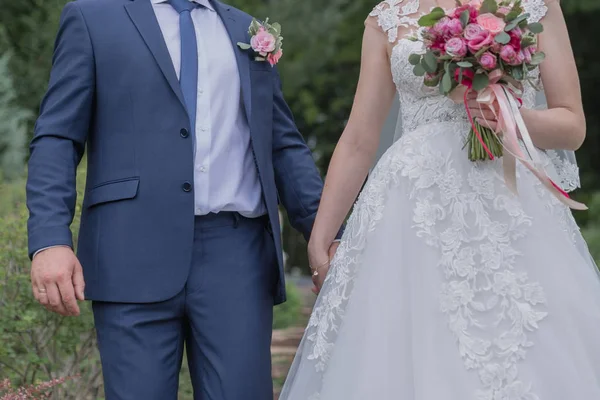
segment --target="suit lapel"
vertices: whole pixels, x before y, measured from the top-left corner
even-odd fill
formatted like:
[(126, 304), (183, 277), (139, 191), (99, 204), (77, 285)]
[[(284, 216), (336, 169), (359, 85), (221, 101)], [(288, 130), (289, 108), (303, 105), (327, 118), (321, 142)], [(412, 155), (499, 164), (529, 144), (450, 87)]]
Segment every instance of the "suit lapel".
[(248, 26), (243, 26), (236, 19), (230, 7), (215, 0), (211, 0), (211, 3), (217, 12), (224, 24), (228, 33), (236, 57), (240, 79), (243, 102), (248, 120), (251, 121), (251, 96), (250, 57), (247, 50), (240, 49), (237, 43), (242, 42), (249, 43)]
[(157, 63), (172, 89), (185, 108), (185, 102), (183, 96), (171, 58), (151, 3), (150, 1), (134, 0), (125, 6), (130, 18), (138, 30), (154, 57)]

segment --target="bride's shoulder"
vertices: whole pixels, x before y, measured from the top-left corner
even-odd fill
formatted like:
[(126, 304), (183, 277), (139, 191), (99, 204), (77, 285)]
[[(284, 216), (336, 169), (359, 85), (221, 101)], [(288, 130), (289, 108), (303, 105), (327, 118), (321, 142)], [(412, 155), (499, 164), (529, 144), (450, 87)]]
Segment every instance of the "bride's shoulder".
[(416, 27), (418, 18), (417, 14), (419, 9), (420, 0), (384, 0), (375, 6), (365, 21), (365, 25), (376, 28), (384, 32), (388, 37), (388, 41), (392, 43), (397, 41), (399, 35), (399, 31), (402, 27), (411, 29)]

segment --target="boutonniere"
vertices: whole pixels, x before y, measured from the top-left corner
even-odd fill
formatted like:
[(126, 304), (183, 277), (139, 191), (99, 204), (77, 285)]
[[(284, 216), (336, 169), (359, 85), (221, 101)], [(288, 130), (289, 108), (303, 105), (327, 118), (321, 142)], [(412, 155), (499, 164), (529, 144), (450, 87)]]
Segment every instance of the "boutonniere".
[(243, 50), (252, 50), (256, 53), (255, 60), (258, 61), (267, 61), (272, 66), (276, 65), (282, 56), (282, 44), (283, 38), (281, 35), (281, 25), (278, 23), (274, 23), (270, 24), (268, 18), (262, 24), (254, 18), (251, 24), (248, 32), (251, 37), (250, 44), (239, 42), (236, 44)]

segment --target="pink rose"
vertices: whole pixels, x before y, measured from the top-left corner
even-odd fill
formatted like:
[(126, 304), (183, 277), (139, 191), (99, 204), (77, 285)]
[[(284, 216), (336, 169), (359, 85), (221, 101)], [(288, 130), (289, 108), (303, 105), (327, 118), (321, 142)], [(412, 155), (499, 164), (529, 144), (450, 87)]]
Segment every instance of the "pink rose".
[(431, 29), (431, 33), (435, 36), (445, 36), (448, 34), (450, 25), (451, 19), (447, 17), (444, 17), (438, 21)]
[(514, 66), (522, 64), (525, 59), (525, 55), (524, 55), (523, 51), (518, 51), (520, 52), (515, 51), (514, 47), (510, 45), (504, 45), (500, 53), (501, 59), (509, 65)]
[(252, 37), (250, 43), (254, 51), (255, 51), (264, 57), (275, 49), (276, 41), (275, 37), (267, 31), (264, 27), (260, 27), (256, 35)]
[(498, 54), (501, 52), (503, 45), (499, 43), (494, 41), (489, 49), (493, 52), (497, 54)]
[(469, 10), (469, 17), (470, 15), (469, 22), (471, 23), (475, 23), (477, 18), (478, 12), (478, 8), (470, 4), (469, 4), (462, 6), (455, 9), (450, 13), (451, 17), (460, 19), (461, 14), (466, 10)]
[(484, 53), (481, 57), (479, 61), (482, 67), (488, 70), (493, 70), (497, 65), (497, 59), (495, 55), (494, 56), (490, 51)]
[(514, 51), (518, 51), (521, 49), (522, 33), (521, 29), (517, 27), (516, 28), (512, 30), (508, 33), (511, 38), (510, 42), (509, 44), (516, 50)]
[(283, 53), (281, 49), (275, 53), (272, 53), (268, 54), (267, 59), (271, 66), (273, 66), (277, 64), (282, 56)]
[(477, 24), (468, 24), (465, 29), (464, 31), (464, 35), (465, 39), (469, 41), (474, 39), (479, 36), (483, 33), (483, 28), (482, 28)]
[(486, 46), (491, 45), (494, 40), (494, 36), (490, 32), (486, 31), (482, 31), (482, 33), (478, 36), (473, 39), (468, 41), (468, 46), (471, 51), (475, 53), (477, 52)]
[(454, 36), (460, 35), (463, 31), (463, 27), (461, 21), (458, 19), (452, 19), (448, 24), (448, 31), (449, 35)]
[(445, 50), (448, 55), (454, 58), (460, 58), (464, 57), (467, 53), (468, 48), (466, 42), (461, 38), (455, 37), (457, 38), (451, 38), (446, 44)]
[(497, 17), (493, 14), (489, 13), (485, 13), (478, 16), (477, 18), (477, 22), (483, 29), (487, 30), (493, 34), (497, 34), (503, 31), (506, 26), (506, 24), (503, 19)]
[(520, 65), (524, 63), (526, 57), (524, 51), (520, 50), (522, 51), (517, 52), (517, 56), (515, 60), (516, 64), (516, 65)]
[(530, 64), (532, 60), (532, 56), (537, 53), (537, 48), (534, 46), (529, 46), (523, 50), (524, 57), (524, 61), (528, 64)]

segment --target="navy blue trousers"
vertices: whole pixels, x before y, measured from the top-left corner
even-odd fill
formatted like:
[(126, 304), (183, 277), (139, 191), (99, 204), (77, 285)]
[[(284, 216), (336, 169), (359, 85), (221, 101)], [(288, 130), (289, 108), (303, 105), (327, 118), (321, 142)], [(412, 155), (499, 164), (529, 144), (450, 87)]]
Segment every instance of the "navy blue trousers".
[(272, 237), (263, 218), (247, 219), (233, 213), (196, 217), (194, 252), (188, 280), (185, 287), (176, 297), (160, 303), (130, 304), (95, 302), (93, 308), (104, 377), (106, 400), (176, 400), (179, 374), (185, 347), (194, 389), (194, 400), (272, 400), (271, 361), (270, 350), (273, 309), (273, 293), (277, 278), (277, 261)]

